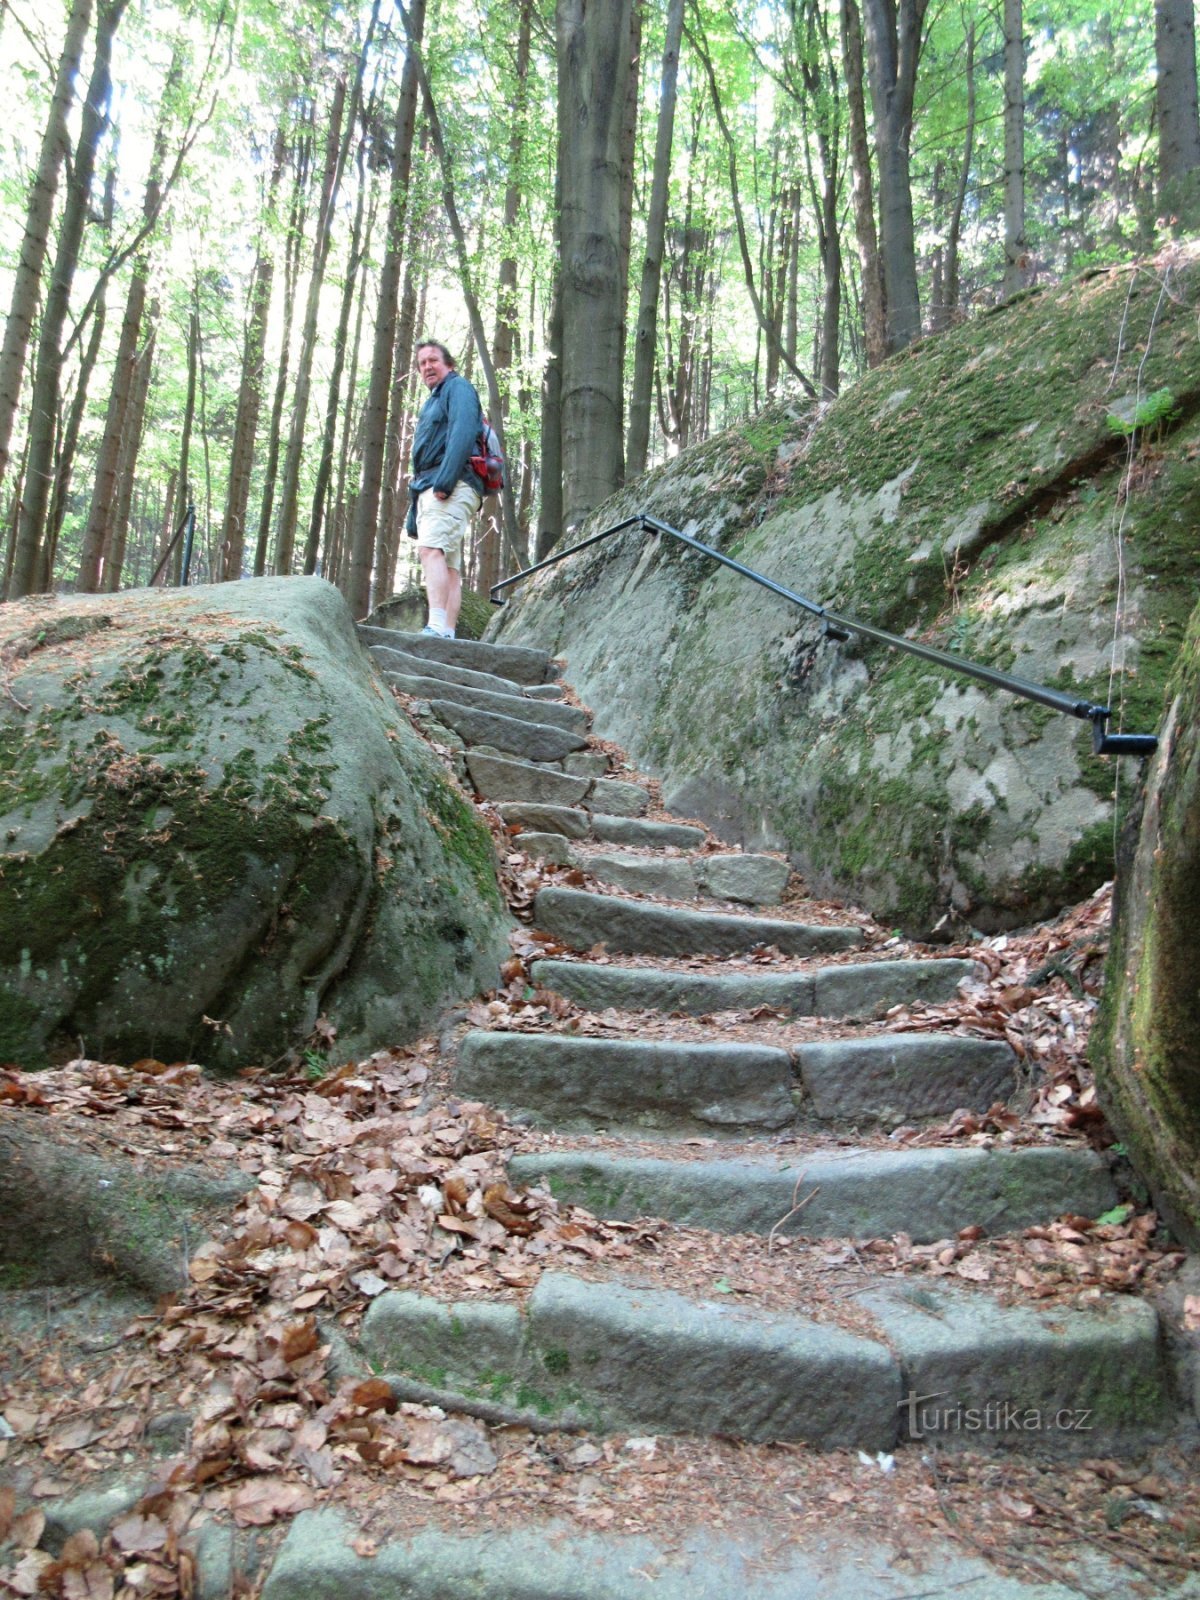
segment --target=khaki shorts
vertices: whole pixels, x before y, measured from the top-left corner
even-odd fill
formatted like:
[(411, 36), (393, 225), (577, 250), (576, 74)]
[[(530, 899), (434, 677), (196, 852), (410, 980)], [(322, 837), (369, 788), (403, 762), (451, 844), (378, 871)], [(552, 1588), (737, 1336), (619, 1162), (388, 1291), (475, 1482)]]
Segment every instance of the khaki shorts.
[(450, 570), (460, 570), (463, 540), (471, 518), (482, 504), (482, 498), (469, 484), (458, 482), (448, 500), (439, 500), (432, 489), (420, 492), (417, 505), (417, 545), (442, 550)]

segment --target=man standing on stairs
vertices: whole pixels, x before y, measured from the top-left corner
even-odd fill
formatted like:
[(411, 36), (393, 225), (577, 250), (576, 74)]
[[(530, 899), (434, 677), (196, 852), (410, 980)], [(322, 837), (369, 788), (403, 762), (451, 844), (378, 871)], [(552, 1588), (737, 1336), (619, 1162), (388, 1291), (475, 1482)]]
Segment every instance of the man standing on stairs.
[(478, 477), (470, 465), (470, 457), (477, 451), (482, 425), (482, 406), (474, 387), (454, 370), (454, 358), (442, 343), (429, 340), (417, 345), (417, 370), (431, 392), (420, 413), (414, 433), (407, 532), (417, 539), (428, 604), (428, 621), (423, 633), (453, 639), (461, 602), (461, 568), (464, 537), (471, 519), (483, 503)]

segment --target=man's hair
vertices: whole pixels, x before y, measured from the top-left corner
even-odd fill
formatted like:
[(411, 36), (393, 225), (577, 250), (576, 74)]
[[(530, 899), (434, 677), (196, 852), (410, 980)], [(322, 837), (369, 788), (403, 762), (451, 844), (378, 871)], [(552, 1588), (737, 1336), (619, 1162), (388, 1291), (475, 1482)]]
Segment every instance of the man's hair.
[(418, 356), (421, 350), (427, 348), (433, 348), (439, 351), (444, 361), (449, 368), (454, 369), (456, 364), (454, 357), (448, 348), (439, 341), (431, 339), (424, 339), (419, 342), (415, 350)]

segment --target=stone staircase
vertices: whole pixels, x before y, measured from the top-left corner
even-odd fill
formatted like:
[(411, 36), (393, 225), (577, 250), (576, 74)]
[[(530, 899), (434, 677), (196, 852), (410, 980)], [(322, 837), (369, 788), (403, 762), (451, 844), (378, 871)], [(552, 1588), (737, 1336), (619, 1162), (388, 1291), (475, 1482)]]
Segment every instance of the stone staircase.
[[(850, 917), (785, 898), (786, 862), (720, 848), (699, 826), (650, 818), (646, 788), (609, 774), (609, 755), (588, 745), (585, 713), (565, 700), (552, 663), (535, 650), (365, 630), (363, 635), (387, 681), (411, 696), (418, 723), (452, 754), (465, 785), (496, 806), (519, 850), (588, 874), (602, 889), (552, 885), (536, 894), (532, 922), (559, 950), (531, 965), (532, 982), (614, 1022), (605, 1035), (473, 1028), (460, 1039), (452, 1087), (530, 1126), (533, 1148), (510, 1159), (509, 1178), (612, 1219), (659, 1218), (680, 1229), (835, 1241), (853, 1254), (855, 1241), (906, 1235), (914, 1244), (953, 1239), (964, 1228), (1001, 1236), (1069, 1214), (1096, 1218), (1118, 1201), (1106, 1164), (1091, 1150), (1067, 1144), (917, 1147), (889, 1143), (886, 1134), (965, 1109), (981, 1113), (1018, 1089), (1018, 1065), (1007, 1043), (949, 1032), (883, 1032), (890, 1009), (918, 1001), (947, 1007), (978, 972), (970, 960), (889, 958)], [(451, 1305), (413, 1292), (380, 1294), (363, 1323), (362, 1344), (376, 1370), (421, 1379), (469, 1402), (486, 1396), (572, 1427), (723, 1435), (884, 1452), (940, 1429), (939, 1443), (1107, 1451), (1161, 1438), (1173, 1422), (1172, 1384), (1155, 1309), (1136, 1297), (1096, 1293), (1084, 1304), (1011, 1303), (980, 1283), (863, 1273), (836, 1318), (799, 1302), (785, 1310), (656, 1285), (652, 1276), (600, 1262), (586, 1274), (546, 1269), (525, 1303), (478, 1299)], [(714, 1036), (698, 1019), (730, 1011), (764, 1013), (763, 1038)], [(773, 1043), (765, 1020), (818, 1018), (798, 1045)], [(1004, 1423), (1016, 1412), (1040, 1419), (1036, 1430)]]

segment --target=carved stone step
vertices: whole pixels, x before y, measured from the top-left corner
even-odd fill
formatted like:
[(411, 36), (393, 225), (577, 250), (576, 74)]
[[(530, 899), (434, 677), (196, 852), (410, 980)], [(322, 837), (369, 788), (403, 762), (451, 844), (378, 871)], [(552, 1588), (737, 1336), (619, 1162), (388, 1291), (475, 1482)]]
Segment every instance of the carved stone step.
[(728, 955), (748, 952), (758, 946), (773, 946), (788, 955), (808, 955), (852, 949), (862, 943), (861, 929), (839, 925), (813, 926), (798, 922), (665, 907), (570, 889), (543, 888), (535, 900), (535, 924), (573, 948), (585, 950), (602, 943), (613, 953), (677, 956), (704, 954)]
[(493, 645), (464, 639), (449, 640), (419, 633), (409, 633), (359, 624), (359, 635), (367, 646), (383, 645), (448, 665), (494, 674), (524, 685), (540, 684), (557, 676), (548, 652), (530, 647)]

